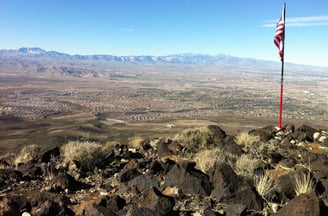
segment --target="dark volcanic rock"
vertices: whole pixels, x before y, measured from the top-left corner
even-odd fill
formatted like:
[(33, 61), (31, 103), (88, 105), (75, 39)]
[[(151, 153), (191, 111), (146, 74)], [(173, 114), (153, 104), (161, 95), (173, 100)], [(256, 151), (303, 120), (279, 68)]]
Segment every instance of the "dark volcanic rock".
[(323, 179), (327, 179), (328, 177), (328, 155), (326, 154), (317, 154), (309, 152), (305, 152), (302, 154), (304, 161), (308, 162), (311, 166), (311, 170), (317, 180)]
[(174, 201), (173, 198), (165, 196), (157, 189), (153, 187), (143, 192), (140, 198), (139, 204), (141, 208), (146, 208), (150, 209), (158, 215), (169, 215), (173, 210), (174, 205)]
[(0, 198), (0, 215), (16, 216), (21, 215), (22, 212), (31, 210), (31, 206), (26, 197), (24, 196), (10, 196), (12, 195), (9, 196)]
[(308, 215), (315, 216), (320, 216), (319, 200), (314, 192), (310, 192), (312, 193), (302, 194), (300, 195), (290, 201), (275, 214), (273, 215), (280, 216), (290, 216), (294, 215), (301, 216), (310, 216)]
[(214, 189), (212, 191), (211, 196), (216, 199), (216, 201), (220, 203), (235, 204), (241, 204), (246, 205), (248, 209), (257, 210), (257, 211), (262, 210), (263, 206), (262, 201), (253, 188), (245, 181), (239, 180), (237, 176), (230, 166), (224, 163), (216, 164), (213, 168), (210, 176), (212, 184), (214, 185)]
[(296, 194), (294, 189), (295, 187), (295, 172), (291, 172), (291, 173), (286, 174), (279, 177), (278, 181), (279, 183), (279, 187), (280, 187), (282, 192), (282, 196), (288, 198), (286, 199), (291, 199), (295, 197)]
[(22, 173), (19, 171), (11, 169), (0, 169), (0, 179), (1, 179), (7, 183), (14, 182), (18, 182), (22, 180)]
[(318, 131), (311, 126), (304, 124), (298, 128), (293, 134), (294, 137), (298, 137), (296, 138), (300, 141), (306, 141), (313, 142), (313, 134)]
[(249, 131), (249, 134), (257, 136), (259, 136), (261, 141), (267, 141), (274, 137), (273, 136), (275, 131), (275, 127), (270, 125), (271, 126), (264, 127), (262, 128)]
[(223, 139), (224, 144), (223, 149), (224, 151), (232, 154), (237, 156), (241, 156), (243, 153), (242, 147), (239, 145), (235, 143), (234, 138), (230, 136), (226, 136), (224, 140)]
[(126, 212), (122, 212), (121, 215), (138, 216), (158, 216), (160, 215), (156, 212), (148, 208), (141, 208), (137, 206), (130, 205), (127, 209)]
[(62, 195), (58, 194), (55, 194), (47, 192), (42, 192), (37, 194), (36, 194), (31, 201), (32, 211), (31, 209), (31, 214), (34, 216), (43, 216), (52, 215), (65, 216), (74, 215), (74, 214), (67, 206), (69, 203), (68, 199)]
[(113, 211), (116, 212), (124, 208), (125, 205), (126, 207), (126, 201), (124, 199), (117, 195), (114, 195), (110, 197), (106, 197), (102, 199), (100, 205), (104, 206), (104, 207), (108, 208)]
[(41, 167), (37, 165), (31, 160), (24, 164), (22, 164), (18, 167), (18, 171), (20, 171), (21, 172), (23, 177), (25, 180), (36, 179), (40, 177), (43, 173)]
[(60, 151), (59, 147), (56, 147), (50, 150), (46, 151), (39, 156), (38, 162), (41, 163), (47, 163), (54, 159), (59, 157), (60, 155)]
[(225, 215), (234, 216), (241, 216), (245, 215), (247, 207), (245, 205), (241, 204), (231, 204), (224, 208)]
[(214, 142), (217, 141), (223, 140), (226, 136), (226, 135), (225, 131), (218, 126), (214, 125), (208, 125), (207, 127), (211, 134), (212, 134), (214, 141)]
[(134, 168), (134, 169), (123, 170), (125, 171), (121, 172), (120, 179), (121, 182), (127, 182), (131, 180), (140, 175), (142, 174), (136, 169), (138, 168)]
[(115, 216), (117, 215), (114, 210), (110, 209), (106, 207), (97, 205), (96, 204), (92, 204), (87, 206), (86, 207), (83, 211), (82, 216), (105, 216), (109, 215), (111, 216)]
[(169, 148), (169, 143), (164, 141), (164, 139), (160, 139), (157, 143), (157, 153), (159, 157), (160, 158), (164, 157), (168, 155), (171, 155), (172, 154)]
[(84, 189), (90, 188), (90, 185), (80, 182), (74, 179), (73, 177), (66, 173), (62, 173), (52, 179), (52, 181), (54, 185), (54, 189), (57, 191), (63, 191), (67, 189), (70, 191), (74, 191)]
[(135, 178), (128, 182), (128, 186), (133, 187), (134, 187), (140, 192), (144, 191), (145, 190), (153, 187), (158, 188), (159, 188), (159, 183), (155, 176), (151, 175), (140, 175), (136, 177)]
[(206, 196), (209, 195), (212, 189), (212, 186), (207, 175), (196, 169), (195, 168), (195, 162), (189, 161), (181, 161), (174, 165), (165, 176), (164, 186), (175, 186), (179, 188), (183, 194), (193, 194)]

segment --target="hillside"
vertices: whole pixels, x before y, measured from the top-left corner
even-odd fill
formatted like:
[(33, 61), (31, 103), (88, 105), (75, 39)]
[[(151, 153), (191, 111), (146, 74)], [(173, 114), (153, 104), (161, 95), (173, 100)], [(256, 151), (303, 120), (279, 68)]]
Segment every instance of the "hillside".
[(328, 211), (327, 153), (328, 147), (328, 130), (319, 130), (306, 125), (295, 128), (293, 124), (288, 124), (281, 131), (271, 126), (252, 130), (232, 136), (216, 125), (199, 128), (188, 128), (169, 138), (147, 139), (136, 138), (128, 144), (118, 143), (110, 143), (103, 145), (90, 141), (71, 141), (60, 147), (43, 149), (36, 145), (26, 145), (14, 159), (8, 155), (1, 160), (0, 179), (0, 215), (7, 215), (127, 215), (235, 215), (240, 216), (251, 215), (314, 216), (327, 215)]

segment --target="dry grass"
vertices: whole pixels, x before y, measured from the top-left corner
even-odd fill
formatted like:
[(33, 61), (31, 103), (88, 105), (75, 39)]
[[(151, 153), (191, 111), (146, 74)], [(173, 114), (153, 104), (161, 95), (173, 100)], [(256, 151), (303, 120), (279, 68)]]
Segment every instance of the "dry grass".
[(316, 187), (315, 179), (312, 177), (310, 172), (308, 171), (309, 172), (297, 174), (295, 177), (295, 187), (294, 189), (297, 196), (301, 194), (302, 194), (310, 192), (315, 191), (315, 185)]
[(235, 138), (235, 142), (239, 145), (241, 145), (247, 147), (253, 145), (258, 142), (260, 141), (260, 137), (258, 136), (253, 135), (249, 134), (246, 132), (242, 132), (238, 134), (237, 135)]
[(28, 145), (23, 148), (15, 158), (14, 163), (16, 166), (21, 163), (25, 163), (30, 160), (31, 160), (39, 153), (40, 153), (41, 148), (37, 145), (33, 144), (32, 145)]
[(270, 201), (274, 198), (275, 192), (275, 191), (277, 188), (277, 186), (276, 181), (269, 177), (269, 176), (265, 174), (261, 174), (259, 175), (255, 175), (254, 178), (254, 184), (257, 191), (261, 196), (264, 199), (268, 201)]
[(135, 135), (135, 136), (129, 139), (129, 146), (135, 149), (140, 149), (144, 141), (144, 139), (139, 135)]
[(176, 135), (175, 134), (174, 140), (178, 141), (180, 143), (189, 151), (193, 153), (197, 152), (203, 149), (206, 149), (210, 141), (211, 143), (212, 136), (210, 132), (207, 128), (208, 127), (202, 127), (198, 128), (194, 128), (186, 129), (180, 133)]
[(217, 148), (213, 149), (205, 149), (200, 151), (195, 154), (194, 159), (196, 163), (196, 167), (203, 171), (204, 173), (208, 173), (208, 172), (210, 169), (215, 164), (217, 156), (222, 152), (221, 149)]
[(94, 142), (87, 142), (71, 141), (66, 144), (62, 146), (61, 150), (64, 158), (64, 162), (69, 162), (73, 160), (77, 161), (81, 164), (81, 168), (86, 171), (92, 171), (96, 166), (96, 165), (100, 163), (104, 157), (106, 153), (105, 149), (107, 149), (107, 147)]
[(237, 159), (235, 167), (235, 172), (239, 175), (247, 178), (251, 178), (254, 174), (254, 170), (258, 162), (259, 161), (250, 155), (246, 154), (243, 154)]

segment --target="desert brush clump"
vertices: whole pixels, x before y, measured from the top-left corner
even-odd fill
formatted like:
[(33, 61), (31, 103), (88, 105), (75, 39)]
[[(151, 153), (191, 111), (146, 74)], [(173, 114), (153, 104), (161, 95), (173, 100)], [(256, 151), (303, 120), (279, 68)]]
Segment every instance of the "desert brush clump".
[(186, 151), (187, 152), (191, 153), (195, 153), (203, 149), (204, 149), (208, 148), (208, 144), (210, 144), (213, 138), (213, 136), (207, 127), (200, 127), (198, 128), (191, 128), (183, 130), (181, 133), (175, 135), (174, 139), (185, 147)]
[(196, 163), (196, 168), (198, 168), (205, 173), (209, 173), (208, 172), (212, 166), (213, 167), (216, 161), (217, 156), (222, 152), (222, 150), (218, 148), (213, 148), (215, 149), (207, 149), (201, 150), (195, 154), (193, 159)]
[(235, 167), (236, 162), (238, 158), (238, 156), (231, 153), (227, 152), (220, 148), (213, 148), (211, 149), (203, 149), (196, 153), (192, 159), (196, 162), (196, 167), (203, 171), (204, 173), (208, 173), (211, 168), (216, 164), (225, 163), (229, 165), (233, 168)]
[(254, 176), (254, 185), (257, 191), (262, 198), (268, 202), (273, 200), (271, 199), (273, 199), (275, 195), (275, 191), (278, 189), (278, 185), (276, 181), (266, 174), (261, 173)]
[(14, 163), (16, 166), (21, 163), (25, 163), (30, 160), (31, 160), (40, 152), (41, 148), (40, 146), (33, 144), (29, 145), (28, 145), (22, 148), (18, 155), (15, 158)]
[(295, 179), (295, 185), (294, 190), (297, 196), (298, 196), (301, 194), (309, 193), (310, 192), (315, 191), (316, 183), (315, 179), (312, 177), (310, 171), (306, 171), (308, 172), (304, 172), (296, 174)]
[(139, 149), (141, 148), (144, 141), (144, 139), (139, 135), (135, 135), (134, 137), (130, 138), (128, 143), (130, 147), (134, 148), (135, 149)]
[(252, 135), (246, 132), (242, 132), (236, 135), (235, 140), (236, 144), (241, 145), (246, 147), (251, 145), (255, 144), (255, 143), (260, 141), (260, 137), (258, 136)]
[(61, 147), (62, 154), (64, 159), (64, 163), (67, 163), (74, 160), (79, 162), (81, 165), (81, 169), (85, 171), (90, 171), (94, 170), (95, 167), (101, 163), (104, 158), (108, 148), (106, 145), (102, 145), (98, 143), (94, 142), (87, 142), (71, 141)]
[(252, 156), (248, 154), (242, 154), (237, 160), (235, 166), (235, 170), (236, 174), (241, 176), (247, 179), (248, 178), (252, 178), (253, 174), (254, 176), (254, 171), (258, 163), (258, 159), (257, 159)]
[(246, 153), (249, 153), (259, 158), (260, 158), (267, 154), (270, 149), (271, 151), (275, 147), (273, 143), (267, 143), (263, 142), (260, 140), (260, 136), (250, 134), (245, 132), (240, 132), (235, 138), (235, 140), (236, 144), (241, 145), (243, 149)]

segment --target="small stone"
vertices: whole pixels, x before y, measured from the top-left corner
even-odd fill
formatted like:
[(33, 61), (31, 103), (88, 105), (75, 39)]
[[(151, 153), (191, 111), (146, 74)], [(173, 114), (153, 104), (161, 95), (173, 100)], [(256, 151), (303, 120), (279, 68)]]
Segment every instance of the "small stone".
[(50, 191), (52, 188), (53, 187), (49, 185), (44, 187), (44, 191)]
[(31, 216), (31, 214), (27, 212), (23, 212), (22, 215), (23, 216)]
[(320, 137), (320, 133), (319, 132), (315, 132), (313, 135), (313, 139), (316, 140)]

